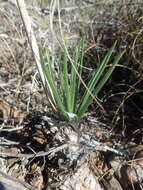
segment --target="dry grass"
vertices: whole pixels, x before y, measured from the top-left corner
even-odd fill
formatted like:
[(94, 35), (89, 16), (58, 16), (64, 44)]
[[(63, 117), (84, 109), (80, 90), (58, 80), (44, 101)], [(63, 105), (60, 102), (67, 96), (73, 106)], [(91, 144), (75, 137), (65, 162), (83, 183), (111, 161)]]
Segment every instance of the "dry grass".
[[(137, 3), (130, 1), (130, 4), (125, 0), (110, 0), (96, 1), (95, 5), (92, 0), (88, 0), (70, 1), (60, 6), (65, 9), (65, 14), (61, 15), (61, 28), (59, 28), (59, 18), (53, 15), (53, 24), (50, 20), (51, 16), (42, 13), (40, 7), (50, 6), (48, 1), (40, 1), (27, 0), (27, 8), (31, 17), (32, 23), (37, 40), (40, 47), (48, 47), (51, 52), (58, 52), (64, 39), (66, 46), (71, 48), (75, 46), (80, 37), (86, 37), (87, 53), (85, 61), (88, 68), (85, 72), (84, 80), (87, 82), (90, 75), (90, 71), (96, 67), (115, 40), (118, 40), (118, 45), (117, 52), (126, 48), (126, 54), (110, 80), (99, 96), (103, 105), (107, 112), (106, 116), (100, 118), (103, 122), (114, 123), (117, 136), (112, 134), (116, 140), (127, 143), (133, 141), (137, 146), (142, 143), (142, 129), (143, 101), (142, 95), (143, 91), (142, 82), (143, 65), (142, 61), (143, 53), (143, 40), (142, 36), (143, 30), (143, 4), (141, 0)], [(25, 116), (32, 112), (30, 124), (26, 125), (29, 129), (25, 128), (22, 132), (25, 136), (20, 138), (20, 132), (16, 133), (21, 141), (22, 138), (24, 144), (26, 139), (29, 138), (23, 148), (17, 151), (26, 150), (31, 151), (30, 146), (35, 150), (33, 144), (37, 146), (39, 151), (47, 144), (51, 142), (39, 131), (39, 114), (36, 119), (34, 115), (36, 111), (44, 112), (49, 110), (49, 106), (47, 103), (43, 90), (39, 81), (39, 77), (36, 73), (36, 66), (29, 46), (27, 40), (25, 32), (19, 13), (12, 0), (5, 1), (0, 0), (0, 123), (3, 129), (18, 127), (25, 121)], [(41, 187), (46, 175), (47, 170), (44, 159), (30, 161), (31, 165), (26, 163), (26, 169), (22, 167), (23, 176), (19, 176), (25, 179), (31, 184), (28, 172), (33, 171), (39, 172), (40, 176), (38, 182), (42, 181)], [(13, 170), (12, 165), (15, 165), (15, 160), (6, 159), (8, 164), (4, 170), (7, 171), (16, 171), (18, 175), (17, 169)], [(93, 117), (97, 116), (96, 108), (96, 104), (93, 104), (88, 111), (93, 113)], [(7, 135), (9, 139), (4, 139), (6, 143), (11, 143), (11, 133)], [(106, 143), (105, 136), (99, 130), (97, 135), (102, 136)], [(32, 143), (30, 142), (28, 132), (32, 133)], [(132, 188), (133, 184), (131, 183), (123, 189)], [(16, 153), (17, 149), (10, 149), (11, 153)], [(32, 177), (33, 181), (36, 179), (33, 172)], [(45, 167), (43, 171), (40, 170), (40, 166)], [(61, 41), (61, 30), (62, 28), (63, 37)], [(40, 123), (40, 128), (45, 125)], [(53, 29), (51, 32), (51, 24)], [(33, 182), (33, 186), (37, 183)], [(91, 123), (86, 126), (91, 125)]]

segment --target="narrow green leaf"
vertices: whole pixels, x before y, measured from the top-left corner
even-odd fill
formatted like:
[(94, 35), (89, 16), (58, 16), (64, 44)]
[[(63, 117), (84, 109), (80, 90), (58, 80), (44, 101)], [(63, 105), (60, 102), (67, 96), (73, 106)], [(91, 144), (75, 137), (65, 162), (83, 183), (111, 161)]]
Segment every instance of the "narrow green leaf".
[(78, 61), (79, 57), (79, 51), (77, 46), (74, 53), (74, 55), (73, 64), (71, 69), (71, 73), (70, 86), (71, 101), (70, 102), (71, 106), (71, 110), (70, 110), (72, 113), (75, 112), (75, 103), (76, 99), (75, 101), (76, 95), (75, 97), (76, 93), (76, 88), (77, 84), (76, 83), (77, 75), (75, 69), (77, 70)]
[(70, 112), (71, 108), (70, 101), (71, 97), (69, 96), (71, 96), (70, 92), (70, 88), (68, 76), (68, 67), (67, 56), (66, 52), (64, 52), (64, 56), (63, 67), (62, 73), (63, 77), (63, 83), (64, 93), (63, 91), (64, 96), (64, 100), (67, 112)]
[[(79, 49), (79, 59), (80, 57), (79, 64), (79, 72), (80, 78), (82, 76), (83, 66), (82, 68), (83, 64), (84, 52), (84, 40), (82, 40), (84, 39), (80, 40)], [(81, 81), (82, 80), (78, 79), (77, 86), (77, 92), (78, 92), (80, 87)]]
[[(91, 79), (88, 84), (87, 88), (81, 100), (80, 104), (78, 108), (78, 115), (81, 115), (80, 112), (83, 113), (85, 108), (87, 107), (83, 104), (87, 104), (89, 97), (91, 98), (91, 94), (93, 93), (94, 88), (100, 79), (102, 74), (104, 71), (107, 65), (114, 50), (117, 42), (115, 42), (113, 46), (110, 49), (104, 58), (101, 64), (97, 70), (98, 71), (95, 71)], [(92, 96), (94, 96), (93, 94)]]
[(95, 89), (95, 94), (94, 92), (95, 96), (100, 92), (102, 88), (110, 77), (116, 66), (120, 60), (123, 55), (124, 55), (125, 51), (122, 52), (118, 55), (116, 56), (112, 65), (103, 77), (101, 81), (100, 81)]
[(67, 120), (69, 119), (67, 113), (65, 112), (65, 108), (64, 104), (63, 104), (60, 96), (58, 90), (56, 80), (55, 80), (53, 75), (53, 71), (51, 67), (50, 57), (47, 52), (47, 59), (46, 61), (44, 60), (46, 63), (47, 61), (47, 67), (44, 62), (42, 65), (43, 65), (43, 69), (45, 73), (45, 75), (47, 79), (51, 89), (53, 95), (56, 103), (57, 109), (58, 107), (59, 113), (65, 118), (63, 119)]
[[(80, 40), (79, 47), (79, 51), (78, 49), (79, 53), (79, 58), (78, 67), (79, 75), (82, 79), (83, 65), (84, 51), (84, 40), (82, 40), (84, 39)], [(79, 77), (77, 75), (77, 82), (75, 94), (75, 101), (76, 99), (75, 104), (75, 111), (74, 109), (75, 113), (77, 113), (78, 105), (78, 98), (80, 95), (80, 89), (81, 81)]]
[[(116, 66), (125, 52), (124, 50), (123, 52), (122, 52), (117, 56), (116, 56), (112, 65), (103, 77), (97, 86), (94, 91), (95, 96), (97, 96), (99, 92), (100, 92), (102, 88), (110, 77)], [(93, 100), (90, 96), (87, 102), (86, 101), (83, 107), (82, 108), (82, 109), (78, 115), (79, 118), (81, 118), (83, 114), (84, 114), (88, 107), (92, 102), (92, 100)]]
[[(107, 65), (114, 50), (117, 42), (117, 40), (112, 47), (110, 49), (104, 58), (101, 64), (97, 70), (93, 75), (93, 76), (90, 81), (88, 85), (89, 90), (90, 89), (93, 89), (96, 84), (97, 84), (100, 79), (101, 76), (105, 69)], [(88, 91), (87, 92), (88, 94)]]

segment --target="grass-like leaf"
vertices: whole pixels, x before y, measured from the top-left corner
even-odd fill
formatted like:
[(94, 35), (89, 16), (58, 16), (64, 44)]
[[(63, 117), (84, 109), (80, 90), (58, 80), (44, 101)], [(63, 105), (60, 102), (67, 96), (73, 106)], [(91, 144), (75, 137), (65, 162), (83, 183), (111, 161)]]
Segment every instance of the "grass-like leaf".
[[(47, 53), (47, 59), (45, 65), (45, 60), (41, 59), (42, 68), (43, 68), (45, 75), (46, 79), (48, 82), (52, 96), (56, 105), (55, 105), (60, 116), (61, 115), (64, 120), (72, 121), (76, 119), (75, 118), (79, 120), (84, 114), (87, 110), (89, 106), (92, 102), (93, 98), (98, 95), (102, 88), (110, 77), (116, 66), (120, 60), (124, 53), (125, 52), (123, 52), (116, 56), (113, 62), (110, 67), (107, 67), (107, 66), (115, 48), (117, 42), (115, 42), (106, 55), (96, 71), (93, 74), (86, 88), (84, 84), (85, 91), (82, 97), (80, 97), (80, 88), (82, 81), (81, 81), (83, 69), (84, 47), (84, 43), (82, 39), (79, 44), (75, 49), (74, 54), (73, 52), (72, 64), (70, 59), (68, 59), (68, 55), (66, 49), (64, 53), (64, 54), (59, 60), (59, 79), (60, 79), (59, 83), (57, 83), (54, 75), (54, 71), (52, 67), (51, 68), (50, 57)], [(105, 71), (106, 68), (106, 73)]]
[(91, 79), (88, 84), (87, 89), (86, 89), (84, 94), (82, 98), (78, 109), (78, 114), (80, 118), (83, 112), (84, 114), (84, 112), (87, 108), (88, 102), (90, 101), (91, 97), (93, 91), (95, 86), (96, 86), (100, 79), (108, 63), (113, 52), (117, 42), (115, 42), (111, 49), (109, 51), (104, 58), (102, 62), (98, 68), (94, 73)]
[[(123, 52), (122, 52), (118, 55), (115, 57), (114, 61), (107, 71), (103, 76), (102, 78), (98, 83), (96, 82), (93, 84), (95, 85), (91, 86), (93, 87), (88, 89), (93, 90), (92, 88), (94, 88), (94, 96), (97, 96), (98, 94), (101, 90), (107, 81), (110, 77), (116, 66), (125, 52), (124, 50)], [(78, 118), (81, 118), (87, 109), (88, 107), (92, 102), (93, 98), (91, 97), (89, 92), (87, 90), (86, 94), (87, 93), (85, 97), (87, 99), (83, 99), (80, 106), (78, 110)], [(106, 65), (107, 67), (108, 60), (106, 60)], [(103, 63), (101, 65), (99, 68), (100, 70), (100, 67), (101, 67)], [(103, 73), (105, 68), (102, 71)], [(97, 69), (97, 73), (99, 72)], [(96, 73), (95, 76), (97, 76)]]

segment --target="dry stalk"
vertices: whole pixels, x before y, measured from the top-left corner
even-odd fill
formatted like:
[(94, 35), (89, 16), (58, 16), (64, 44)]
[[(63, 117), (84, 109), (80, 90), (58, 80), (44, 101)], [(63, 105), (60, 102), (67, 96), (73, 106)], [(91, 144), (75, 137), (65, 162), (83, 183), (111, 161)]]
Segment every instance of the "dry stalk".
[(17, 1), (17, 5), (19, 9), (19, 13), (20, 12), (23, 23), (26, 30), (27, 38), (28, 36), (29, 43), (31, 47), (36, 64), (39, 72), (40, 78), (41, 76), (42, 84), (48, 99), (54, 111), (57, 111), (55, 104), (55, 101), (51, 91), (50, 86), (44, 75), (43, 71), (40, 60), (41, 61), (40, 57), (39, 48), (37, 44), (37, 43), (34, 33), (31, 23), (29, 15), (26, 9), (26, 6), (24, 0), (15, 0)]

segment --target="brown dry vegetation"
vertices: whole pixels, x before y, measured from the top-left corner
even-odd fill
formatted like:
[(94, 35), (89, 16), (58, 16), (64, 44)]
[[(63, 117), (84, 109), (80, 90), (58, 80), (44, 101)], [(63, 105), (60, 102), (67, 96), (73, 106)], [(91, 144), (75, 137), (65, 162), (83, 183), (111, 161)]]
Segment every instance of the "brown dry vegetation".
[[(41, 85), (34, 60), (28, 43), (24, 27), (18, 10), (14, 1), (10, 0), (0, 1), (0, 122), (1, 126), (0, 131), (0, 189), (4, 190), (4, 185), (7, 184), (6, 189), (33, 189), (44, 190), (48, 189), (75, 190), (98, 190), (102, 189), (125, 190), (143, 189), (143, 172), (142, 168), (143, 164), (143, 132), (142, 128), (143, 114), (143, 58), (143, 5), (142, 0), (134, 1), (127, 1), (123, 0), (113, 1), (96, 1), (88, 0), (71, 1), (71, 5), (68, 1), (62, 1), (62, 7), (66, 10), (61, 14), (63, 35), (68, 47), (73, 48), (77, 42), (81, 37), (85, 38), (87, 50), (85, 60), (85, 66), (90, 69), (95, 69), (115, 40), (118, 40), (118, 45), (115, 54), (126, 48), (126, 53), (110, 79), (102, 91), (98, 96), (106, 112), (101, 111), (94, 102), (90, 107), (85, 117), (74, 129), (69, 123), (65, 123), (56, 119), (52, 113), (47, 101)], [(38, 43), (41, 48), (46, 46), (54, 53), (60, 52), (60, 47), (57, 39), (61, 39), (58, 21), (59, 22), (56, 12), (53, 20), (54, 32), (50, 27), (50, 16), (43, 13), (41, 9), (50, 2), (43, 1), (27, 1), (27, 9), (31, 17), (32, 23)], [(99, 141), (110, 147), (119, 152), (117, 153), (108, 150), (102, 146), (94, 146), (95, 140)], [(79, 138), (80, 146), (76, 147), (72, 145), (72, 140), (70, 134), (72, 134), (73, 139)], [(84, 77), (85, 83), (90, 78), (91, 73), (85, 69)], [(53, 150), (52, 154), (47, 151)]]

